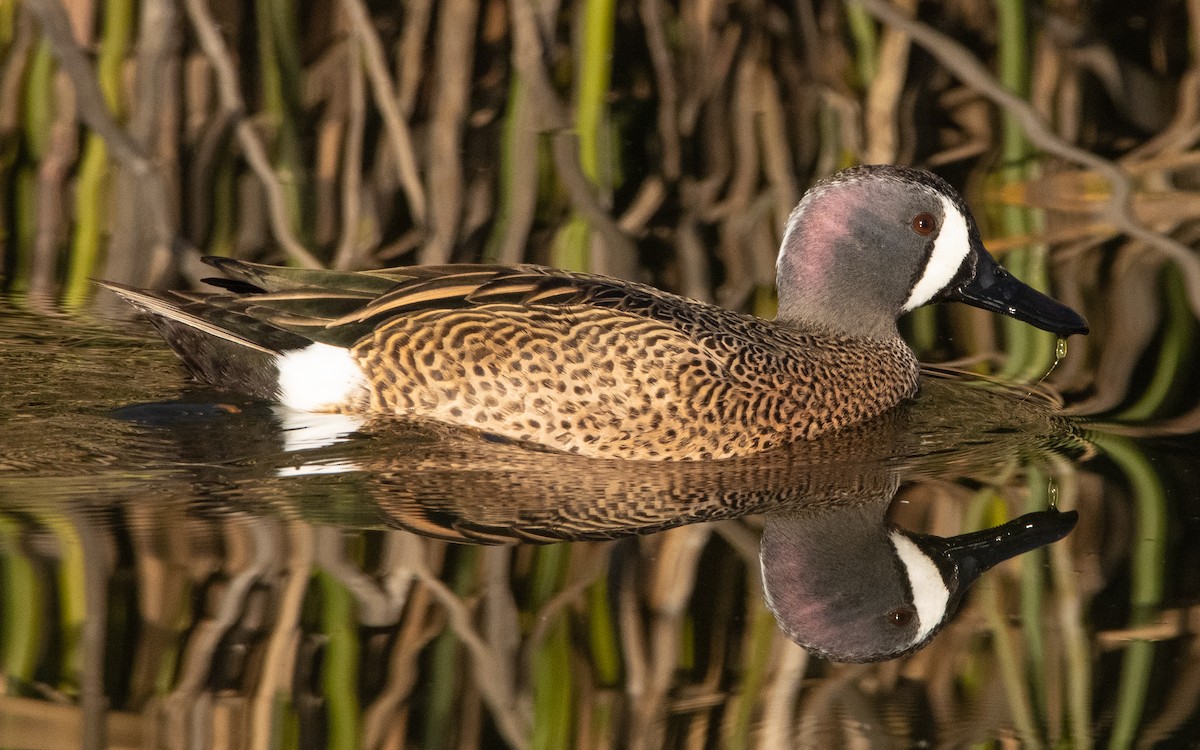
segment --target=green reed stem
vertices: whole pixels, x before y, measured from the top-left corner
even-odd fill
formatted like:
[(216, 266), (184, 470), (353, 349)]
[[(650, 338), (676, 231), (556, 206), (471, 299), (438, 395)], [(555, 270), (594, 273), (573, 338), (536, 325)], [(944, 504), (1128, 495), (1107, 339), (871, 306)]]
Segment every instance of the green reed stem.
[(845, 7), (849, 30), (855, 44), (855, 63), (858, 73), (860, 85), (865, 88), (874, 80), (878, 70), (878, 32), (874, 19), (858, 3), (846, 3)]
[(556, 232), (551, 251), (551, 264), (556, 267), (574, 271), (586, 272), (590, 270), (589, 251), (590, 232), (588, 222), (583, 217), (574, 216)]
[(608, 147), (608, 112), (607, 99), (610, 87), (616, 4), (615, 0), (585, 0), (579, 77), (576, 101), (576, 123), (580, 140), (580, 161), (584, 172), (598, 187), (607, 188), (609, 175), (606, 159), (610, 151)]
[(212, 218), (207, 245), (207, 254), (226, 257), (232, 256), (236, 241), (236, 206), (237, 180), (232, 157), (228, 155), (223, 158), (214, 178), (212, 202)]
[[(91, 278), (95, 276), (101, 259), (107, 227), (110, 167), (107, 147), (103, 139), (95, 133), (89, 133), (84, 147), (76, 187), (76, 224), (69, 256), (62, 298), (65, 307), (76, 308), (85, 303), (92, 292)], [(123, 67), (134, 29), (135, 0), (106, 0), (103, 7), (103, 23), (97, 67), (98, 80), (108, 108), (119, 122), (125, 114), (122, 103)]]
[[(1053, 544), (1048, 547), (1048, 553), (1053, 584), (1052, 607), (1056, 612), (1063, 646), (1059, 666), (1066, 691), (1067, 737), (1073, 747), (1092, 747), (1091, 699), (1092, 695), (1092, 673), (1091, 644), (1082, 620), (1083, 605), (1080, 600), (1079, 582), (1069, 545)], [(1050, 472), (1062, 489), (1061, 506), (1064, 510), (1075, 509), (1078, 497), (1078, 478), (1075, 466), (1070, 459), (1062, 456), (1049, 457)]]
[(37, 234), (36, 218), (37, 214), (37, 177), (34, 166), (24, 165), (17, 171), (14, 197), (15, 203), (16, 225), (14, 235), (16, 241), (13, 246), (8, 292), (19, 293), (27, 291), (30, 283), (31, 257)]
[[(997, 0), (996, 9), (999, 42), (998, 47), (998, 64), (1001, 83), (1010, 91), (1025, 98), (1028, 94), (1030, 74), (1029, 69), (1028, 20), (1024, 0)], [(1048, 371), (1053, 361), (1057, 340), (1054, 335), (1036, 330), (1027, 324), (1005, 317), (1003, 324), (1008, 357), (1000, 375), (1007, 378), (1036, 379)], [(1002, 113), (1001, 179), (1006, 185), (1035, 178), (1038, 172), (1036, 165), (1030, 161), (1034, 151), (1024, 132), (1010, 114)], [(1004, 264), (1012, 272), (1032, 287), (1044, 291), (1048, 290), (1047, 249), (1043, 244), (1013, 250), (1006, 254)], [(1006, 236), (1033, 236), (1041, 231), (1044, 221), (1039, 211), (1012, 205), (1000, 206), (1001, 227)]]
[(1181, 275), (1176, 266), (1169, 265), (1164, 272), (1165, 299), (1164, 312), (1165, 323), (1153, 376), (1135, 403), (1119, 414), (1119, 420), (1140, 421), (1149, 419), (1162, 409), (1172, 392), (1180, 381), (1189, 377), (1189, 370), (1183, 366), (1194, 348), (1197, 324), (1188, 306), (1186, 289)]
[(776, 289), (772, 286), (757, 286), (754, 290), (752, 306), (752, 311), (756, 316), (767, 319), (772, 319), (777, 315), (778, 309), (778, 298)]
[[(77, 224), (70, 254), (63, 299), (66, 306), (77, 306), (84, 302), (90, 290), (89, 278), (93, 276), (101, 255), (107, 210), (109, 163), (107, 149), (103, 139), (89, 132), (84, 149), (76, 188), (76, 206)], [(116, 119), (121, 119), (124, 113), (121, 99), (122, 69), (132, 34), (134, 7), (132, 0), (110, 0), (105, 3), (97, 69), (98, 81), (106, 103)]]
[(436, 637), (431, 649), (430, 674), (426, 691), (428, 709), (424, 717), (423, 746), (430, 748), (449, 748), (455, 721), (454, 709), (461, 697), (459, 668), (461, 661), (461, 646), (456, 636), (448, 630)]
[(299, 87), (302, 74), (302, 67), (300, 59), (298, 29), (297, 0), (269, 0), (261, 3), (269, 19), (269, 30), (272, 35), (274, 62), (278, 67), (277, 90), (273, 93), (281, 99), (275, 105), (277, 109), (295, 112), (300, 109)]
[(89, 133), (86, 140), (76, 182), (76, 224), (71, 243), (62, 298), (64, 306), (75, 309), (86, 302), (89, 292), (89, 279), (94, 275), (100, 261), (104, 243), (106, 209), (102, 204), (108, 193), (109, 162), (107, 148), (102, 138), (93, 133)]
[[(1027, 95), (1028, 83), (1025, 4), (1023, 0), (996, 0), (996, 12), (999, 41), (997, 50), (1000, 81), (1005, 88), (1020, 96)], [(1017, 122), (1008, 113), (1002, 113), (1000, 180), (1006, 184), (1017, 182), (1022, 178), (1022, 166), (1029, 153), (1029, 146)], [(1005, 317), (1003, 323), (1007, 353), (1006, 363), (1000, 374), (1005, 377), (1013, 377), (1025, 369), (1030, 353), (1030, 342), (1028, 325)], [(999, 210), (1001, 227), (1004, 234), (1010, 236), (1024, 234), (1026, 227), (1024, 212), (1020, 206), (1002, 205)], [(1027, 248), (1016, 248), (1005, 255), (1004, 264), (1017, 278), (1024, 278), (1027, 272)]]
[(755, 597), (751, 606), (755, 609), (748, 645), (748, 657), (736, 706), (736, 714), (729, 731), (726, 747), (737, 749), (750, 748), (755, 716), (766, 681), (772, 648), (778, 631), (778, 626), (774, 617), (759, 598)]
[(621, 675), (621, 655), (618, 637), (614, 623), (614, 614), (612, 610), (607, 579), (602, 578), (588, 588), (589, 613), (588, 628), (593, 667), (598, 685), (606, 687), (618, 687)]
[[(1048, 712), (1046, 677), (1046, 654), (1042, 626), (1044, 619), (1044, 594), (1046, 555), (1045, 549), (1037, 549), (1021, 555), (1021, 575), (1020, 602), (1022, 629), (1026, 646), (1025, 655), (1034, 709), (1043, 716)], [(1036, 466), (1028, 466), (1026, 483), (1028, 491), (1025, 507), (1026, 512), (1041, 511), (1049, 507), (1048, 477), (1042, 469)]]
[(326, 747), (350, 749), (359, 747), (359, 709), (357, 688), (359, 657), (359, 645), (354, 600), (348, 589), (331, 575), (323, 571), (317, 571), (316, 575), (321, 597), (321, 626), (326, 639), (322, 669), (322, 686), (327, 707), (328, 727)]
[(83, 656), (81, 649), (81, 638), (87, 615), (85, 561), (82, 545), (74, 527), (67, 519), (52, 515), (41, 515), (38, 520), (55, 535), (59, 551), (59, 562), (57, 573), (59, 618), (62, 631), (58, 649), (61, 653), (61, 668), (60, 689), (67, 693), (77, 691), (82, 678)]
[(272, 714), (272, 735), (273, 747), (279, 750), (295, 750), (302, 747), (300, 726), (294, 705), (287, 694), (281, 692), (276, 694), (274, 701), (274, 708)]
[(534, 662), (534, 722), (531, 747), (537, 750), (553, 750), (570, 746), (572, 734), (573, 691), (569, 632), (567, 620), (562, 616), (549, 630), (546, 640), (536, 654)]
[[(1131, 613), (1129, 626), (1134, 628), (1151, 624), (1157, 618), (1163, 594), (1167, 522), (1165, 491), (1151, 464), (1133, 441), (1123, 437), (1093, 433), (1088, 436), (1117, 466), (1129, 481), (1136, 512), (1134, 527), (1131, 532)], [(1120, 683), (1118, 688), (1114, 722), (1108, 746), (1112, 748), (1126, 748), (1132, 746), (1145, 708), (1156, 646), (1153, 641), (1139, 640), (1128, 644), (1123, 658)]]
[(42, 619), (44, 594), (35, 569), (21, 547), (21, 524), (6, 516), (0, 516), (0, 588), (0, 611), (5, 616), (0, 624), (0, 652), (9, 695), (22, 692), (23, 687), (31, 684), (37, 665), (43, 628)]
[(523, 166), (515, 162), (514, 153), (516, 149), (517, 125), (521, 120), (524, 110), (528, 105), (526, 87), (521, 76), (514, 72), (511, 77), (500, 146), (499, 163), (499, 176), (497, 190), (497, 204), (494, 223), (483, 253), (483, 262), (488, 263), (497, 263), (500, 259), (500, 249), (506, 235), (512, 214), (516, 179), (515, 172)]
[(23, 138), (27, 153), (25, 164), (18, 171), (16, 183), (16, 222), (14, 258), (11, 262), (10, 291), (20, 292), (28, 289), (30, 268), (38, 230), (37, 221), (38, 210), (37, 165), (44, 159), (49, 147), (49, 137), (55, 116), (53, 101), (53, 79), (56, 66), (48, 42), (43, 38), (36, 46), (29, 65), (22, 94)]
[[(1042, 745), (1036, 726), (1030, 696), (1020, 660), (1021, 649), (1009, 628), (1001, 588), (997, 579), (996, 570), (982, 578), (977, 584), (980, 607), (992, 635), (993, 652), (997, 663), (1012, 719), (1023, 747), (1036, 748)], [(989, 487), (977, 493), (968, 508), (964, 526), (968, 529), (976, 529), (996, 525), (1007, 520), (1005, 505), (994, 489)]]
[(937, 312), (934, 306), (924, 306), (912, 311), (907, 317), (908, 343), (919, 356), (929, 353), (938, 343), (937, 328)]
[[(579, 140), (580, 164), (585, 175), (605, 194), (611, 186), (610, 142), (607, 99), (610, 86), (615, 22), (616, 0), (584, 0), (578, 60), (579, 72), (576, 83), (575, 110), (576, 128)], [(552, 251), (554, 265), (568, 269), (585, 271), (590, 269), (589, 245), (591, 236), (588, 221), (577, 213), (557, 234)]]
[(52, 96), (53, 86), (53, 78), (56, 67), (53, 55), (48, 42), (42, 38), (35, 47), (26, 77), (23, 93), (23, 135), (29, 159), (34, 162), (40, 162), (45, 156), (49, 148), (49, 139), (55, 115)]
[(268, 126), (274, 135), (272, 153), (276, 173), (284, 192), (290, 224), (303, 236), (304, 224), (303, 220), (302, 177), (306, 168), (302, 164), (301, 148), (296, 120), (299, 112), (300, 71), (295, 6), (292, 0), (263, 0), (254, 4), (258, 29), (259, 58), (264, 112)]
[[(534, 717), (531, 745), (535, 750), (553, 750), (570, 746), (572, 734), (572, 710), (574, 702), (568, 620), (564, 614), (558, 614), (556, 623), (548, 629), (546, 638), (534, 655), (533, 682)], [(570, 559), (570, 544), (556, 544), (540, 548), (535, 553), (531, 594), (531, 603), (535, 611), (539, 610), (563, 587)]]
[(0, 0), (0, 50), (3, 50), (11, 44), (15, 36), (15, 32), (16, 28), (15, 24), (16, 16), (17, 0)]
[[(458, 638), (451, 629), (446, 629), (434, 642), (432, 649), (430, 671), (427, 690), (428, 704), (423, 735), (423, 748), (450, 748), (459, 718), (458, 711), (462, 703), (463, 661), (463, 648)], [(480, 578), (480, 553), (478, 547), (460, 547), (454, 549), (453, 566), (453, 577), (449, 586), (459, 598), (469, 597), (477, 590)]]

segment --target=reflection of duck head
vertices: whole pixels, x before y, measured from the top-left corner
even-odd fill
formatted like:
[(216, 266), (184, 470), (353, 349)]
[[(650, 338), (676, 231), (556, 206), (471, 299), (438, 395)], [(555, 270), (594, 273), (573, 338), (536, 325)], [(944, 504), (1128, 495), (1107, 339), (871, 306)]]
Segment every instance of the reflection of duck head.
[(836, 661), (861, 662), (894, 658), (922, 647), (953, 614), (970, 584), (985, 570), (1005, 560), (1062, 538), (1074, 527), (1078, 513), (1053, 510), (1030, 513), (998, 527), (948, 538), (908, 533), (885, 522), (886, 502), (769, 515), (766, 519), (760, 552), (766, 601), (790, 638), (817, 654)]

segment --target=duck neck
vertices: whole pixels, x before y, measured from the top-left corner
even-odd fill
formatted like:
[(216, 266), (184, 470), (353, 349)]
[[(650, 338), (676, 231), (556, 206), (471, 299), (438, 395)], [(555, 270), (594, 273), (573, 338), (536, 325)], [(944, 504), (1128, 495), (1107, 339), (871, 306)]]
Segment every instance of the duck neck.
[[(781, 297), (776, 323), (817, 335), (891, 342), (901, 338), (894, 319), (888, 316), (879, 316), (864, 314), (831, 303), (811, 304), (796, 304)], [(822, 315), (814, 311), (825, 311)]]

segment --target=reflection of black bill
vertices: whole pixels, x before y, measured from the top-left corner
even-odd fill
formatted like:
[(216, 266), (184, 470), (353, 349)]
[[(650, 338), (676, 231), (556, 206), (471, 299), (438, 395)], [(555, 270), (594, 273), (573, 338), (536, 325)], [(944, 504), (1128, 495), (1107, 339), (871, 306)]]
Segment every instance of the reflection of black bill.
[(1061, 511), (1051, 509), (1023, 515), (1000, 526), (949, 538), (923, 537), (921, 545), (932, 554), (951, 590), (960, 596), (981, 573), (1001, 562), (1060, 540), (1074, 528), (1078, 519), (1077, 511)]
[(1087, 322), (1075, 311), (1034, 289), (1013, 276), (1001, 266), (980, 246), (973, 251), (975, 265), (972, 277), (945, 290), (939, 299), (949, 301), (957, 301), (1012, 317), (1063, 337), (1075, 334), (1086, 334), (1089, 330)]

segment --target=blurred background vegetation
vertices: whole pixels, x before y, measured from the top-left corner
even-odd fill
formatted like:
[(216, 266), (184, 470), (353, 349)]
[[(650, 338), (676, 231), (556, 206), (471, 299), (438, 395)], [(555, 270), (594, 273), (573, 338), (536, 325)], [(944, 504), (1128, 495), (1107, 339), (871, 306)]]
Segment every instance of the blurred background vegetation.
[[(42, 312), (104, 306), (89, 278), (156, 286), (200, 283), (202, 253), (337, 269), (451, 261), (538, 262), (644, 280), (698, 298), (770, 316), (776, 248), (785, 219), (808, 183), (857, 162), (906, 162), (936, 170), (968, 194), (991, 248), (1011, 270), (1087, 314), (1094, 334), (1072, 344), (1050, 378), (1077, 412), (1119, 418), (1130, 434), (1192, 434), (1200, 425), (1194, 354), (1200, 271), (1192, 246), (1200, 239), (1200, 0), (1020, 2), (837, 0), (415, 0), (398, 4), (358, 0), (0, 0), (0, 267), (10, 300)], [(0, 518), (5, 676), (31, 717), (25, 737), (43, 741), (58, 720), (95, 739), (109, 704), (109, 739), (142, 745), (143, 706), (163, 707), (156, 743), (238, 746), (244, 723), (254, 722), (254, 743), (398, 746), (419, 733), (423, 747), (507, 743), (535, 747), (637, 745), (780, 744), (799, 704), (807, 739), (863, 740), (862, 726), (880, 726), (899, 746), (940, 737), (1054, 744), (1108, 736), (1116, 747), (1195, 729), (1200, 659), (1194, 603), (1159, 617), (1177, 629), (1151, 637), (1164, 585), (1165, 492), (1133, 444), (1110, 438), (1103, 467), (1059, 474), (1063, 507), (1092, 506), (1093, 529), (1048, 552), (1062, 633), (1013, 646), (1013, 610), (1041, 612), (1042, 557), (1009, 568), (927, 652), (875, 668), (814, 666), (776, 630), (757, 593), (753, 527), (694, 527), (636, 542), (646, 574), (608, 573), (606, 546), (476, 549), (424, 541), (400, 531), (347, 534), (299, 521), (165, 511), (152, 481), (94, 528), (89, 513), (6, 513)], [(1015, 379), (1040, 379), (1058, 358), (1054, 337), (956, 305), (909, 315), (904, 330), (920, 354)], [(971, 528), (1046, 502), (1046, 478), (1033, 469), (996, 480), (914, 488), (912, 512), (955, 516), (929, 528)], [(472, 606), (511, 585), (518, 589), (528, 678), (468, 667), (487, 624)], [(1083, 624), (1092, 597), (1111, 590), (1138, 606), (1129, 621)], [(605, 576), (619, 597), (624, 675), (614, 666)], [(377, 621), (367, 622), (379, 588), (419, 575), (413, 596), (389, 590)], [(1152, 664), (1182, 663), (1180, 680), (1150, 684)], [(78, 399), (91, 381), (45, 379), (39, 366), (28, 370)], [(91, 374), (98, 389), (130, 361), (122, 358)], [(420, 547), (418, 574), (396, 561), (405, 545)], [(1195, 488), (1194, 467), (1180, 464), (1176, 486)], [(531, 706), (534, 720), (502, 710), (507, 699)], [(502, 668), (516, 651), (506, 631), (498, 639)], [(720, 596), (693, 595), (694, 582), (708, 578)], [(1167, 659), (1149, 638), (1175, 639)], [(61, 705), (81, 695), (82, 720)], [(80, 430), (73, 412), (62, 444)]]
[[(690, 296), (771, 315), (775, 252), (786, 217), (808, 183), (838, 168), (860, 162), (898, 162), (933, 168), (969, 194), (993, 250), (1014, 272), (1087, 313), (1098, 332), (1055, 373), (1053, 382), (1110, 410), (1123, 400), (1096, 383), (1088, 364), (1113, 357), (1117, 382), (1135, 377), (1151, 344), (1175, 342), (1167, 357), (1179, 363), (1200, 302), (1200, 266), (1187, 246), (1197, 239), (1200, 198), (1195, 192), (1200, 18), (1195, 2), (916, 2), (579, 0), (332, 1), (0, 0), (0, 260), (7, 290), (41, 308), (86, 306), (95, 293), (91, 277), (152, 286), (199, 282), (201, 253), (337, 268), (459, 261), (536, 262), (645, 280)], [(1054, 338), (978, 311), (917, 312), (905, 328), (922, 356), (962, 358), (1011, 378), (1040, 378), (1055, 359)], [(1172, 377), (1155, 380), (1159, 399), (1171, 398)], [(1123, 345), (1105, 353), (1099, 343), (1115, 336)], [(1157, 404), (1126, 404), (1149, 415)]]

